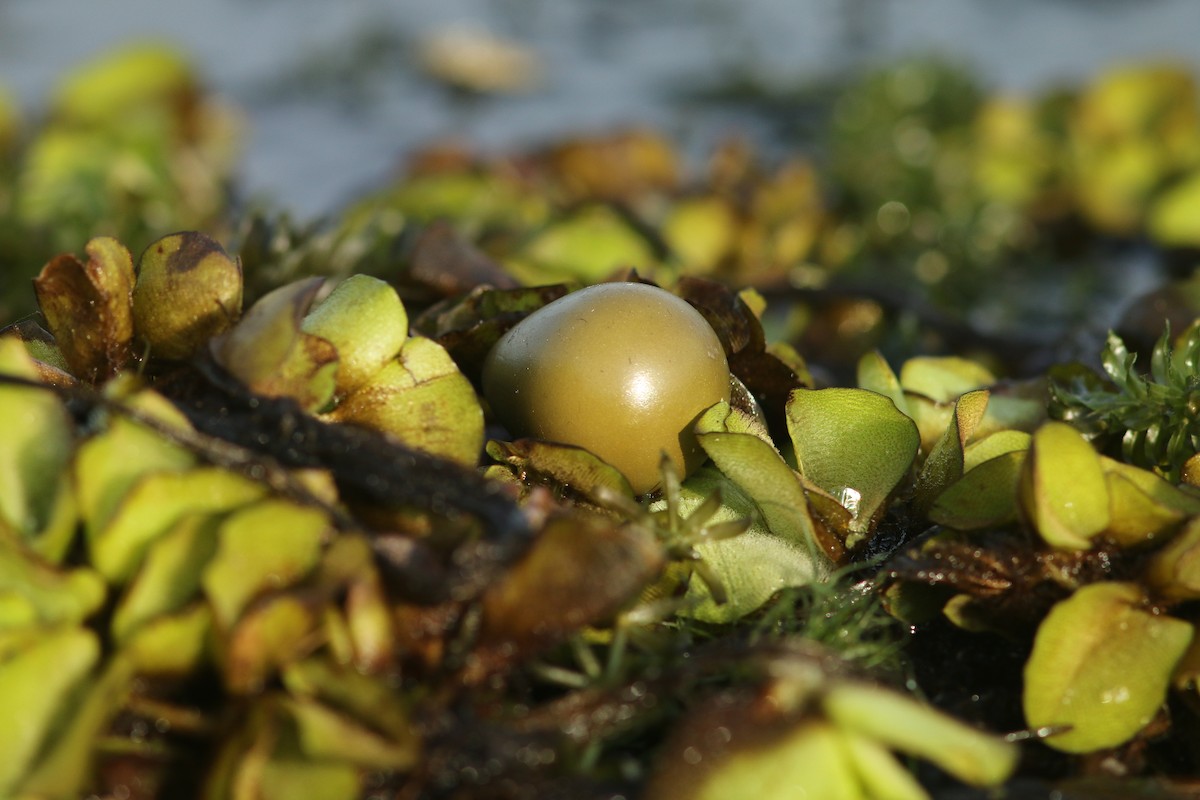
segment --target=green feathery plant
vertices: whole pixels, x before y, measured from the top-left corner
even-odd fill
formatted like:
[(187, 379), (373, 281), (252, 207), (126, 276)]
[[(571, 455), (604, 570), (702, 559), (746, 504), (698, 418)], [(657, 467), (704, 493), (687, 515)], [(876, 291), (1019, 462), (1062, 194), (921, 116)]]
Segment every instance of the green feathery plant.
[(1200, 323), (1194, 323), (1173, 349), (1168, 327), (1153, 347), (1148, 375), (1134, 371), (1136, 354), (1129, 352), (1121, 338), (1110, 331), (1100, 359), (1110, 383), (1101, 382), (1092, 374), (1076, 374), (1069, 379), (1051, 382), (1051, 413), (1073, 425), (1103, 446), (1119, 441), (1123, 459), (1131, 464), (1156, 470), (1170, 480), (1178, 483), (1186, 461), (1200, 451)]

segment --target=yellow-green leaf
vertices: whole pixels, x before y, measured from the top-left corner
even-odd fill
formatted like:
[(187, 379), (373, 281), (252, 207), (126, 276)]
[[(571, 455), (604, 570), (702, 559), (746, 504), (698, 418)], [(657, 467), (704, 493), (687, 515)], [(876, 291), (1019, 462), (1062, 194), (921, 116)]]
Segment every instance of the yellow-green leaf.
[(0, 794), (9, 798), (41, 747), (57, 713), (70, 701), (72, 691), (95, 665), (100, 655), (100, 645), (94, 634), (84, 629), (68, 627), (39, 633), (14, 653), (7, 653), (0, 662), (0, 705), (8, 721), (0, 730)]
[(940, 493), (964, 475), (964, 452), (968, 441), (973, 435), (987, 408), (989, 393), (984, 389), (968, 392), (958, 398), (950, 424), (941, 438), (928, 455), (923, 465), (915, 487), (915, 502), (919, 511), (926, 512)]
[(113, 637), (119, 643), (125, 641), (140, 626), (160, 615), (176, 611), (194, 597), (199, 590), (202, 572), (216, 549), (216, 530), (220, 518), (199, 514), (191, 514), (181, 518), (148, 549), (144, 563), (117, 606), (112, 622)]
[(1107, 527), (1110, 519), (1108, 488), (1099, 458), (1090, 444), (1070, 425), (1060, 422), (1047, 422), (1035, 432), (1022, 471), (1020, 492), (1021, 506), (1027, 519), (1047, 543), (1059, 549), (1083, 550), (1091, 547), (1091, 539)]
[(1110, 519), (1105, 535), (1123, 546), (1136, 546), (1160, 540), (1174, 532), (1185, 519), (1200, 514), (1200, 497), (1186, 493), (1151, 471), (1103, 457), (1101, 461), (1106, 477), (1110, 500)]
[(304, 332), (323, 338), (334, 345), (338, 354), (336, 390), (339, 397), (344, 397), (368, 381), (397, 356), (408, 337), (408, 319), (406, 311), (395, 289), (380, 279), (358, 273), (339, 283), (332, 293), (312, 309), (304, 319), (301, 327)]
[[(711, 526), (743, 519), (751, 523), (747, 530), (731, 538), (697, 543), (695, 549), (707, 568), (720, 582), (725, 595), (724, 602), (717, 603), (706, 582), (693, 575), (685, 595), (686, 607), (679, 613), (699, 620), (719, 624), (731, 623), (756, 610), (775, 593), (785, 588), (809, 584), (817, 577), (811, 552), (787, 539), (772, 533), (756, 504), (744, 490), (713, 467), (707, 466), (690, 476), (680, 487), (678, 513), (686, 518), (718, 491), (722, 504), (706, 523)], [(665, 499), (650, 506), (653, 511), (666, 509)]]
[(859, 388), (875, 392), (889, 397), (901, 412), (911, 416), (904, 390), (898, 378), (879, 351), (871, 351), (862, 356), (857, 365), (857, 383)]
[(729, 800), (733, 798), (753, 798), (757, 800), (794, 800), (798, 798), (825, 798), (841, 800), (869, 800), (860, 783), (855, 762), (847, 752), (837, 728), (823, 721), (761, 725), (759, 730), (739, 730), (727, 745), (720, 735), (708, 737), (715, 741), (704, 750), (695, 746), (668, 749), (662, 753), (644, 796), (648, 800), (672, 800), (683, 797), (693, 800)]
[(1184, 654), (1194, 634), (1190, 623), (1146, 610), (1143, 590), (1136, 584), (1107, 582), (1087, 585), (1054, 606), (1041, 623), (1024, 674), (1023, 708), (1030, 728), (1071, 726), (1070, 730), (1045, 739), (1047, 745), (1066, 752), (1081, 753), (1114, 747), (1130, 740), (1154, 718), (1162, 704), (1175, 666)]
[(701, 416), (694, 427), (699, 443), (720, 471), (746, 492), (760, 509), (772, 534), (781, 538), (802, 551), (812, 553), (814, 574), (822, 574), (827, 566), (825, 559), (818, 552), (817, 541), (804, 492), (798, 477), (769, 443), (751, 431), (759, 427), (751, 417), (722, 402), (715, 405)]
[(37, 558), (33, 553), (0, 534), (0, 630), (80, 622), (96, 612), (104, 602), (107, 591), (103, 581), (93, 569), (82, 567), (69, 570), (53, 567)]
[(186, 359), (197, 353), (212, 337), (225, 331), (235, 323), (241, 311), (243, 285), (240, 261), (230, 257), (215, 240), (198, 232), (184, 232), (166, 236), (152, 243), (140, 257), (136, 282), (133, 288), (133, 315), (137, 336), (149, 346), (149, 355), (169, 359)]
[(265, 396), (293, 398), (304, 410), (315, 411), (325, 407), (334, 396), (338, 354), (333, 344), (323, 338), (306, 333), (301, 328), (302, 319), (312, 304), (323, 283), (322, 278), (311, 278), (285, 285), (265, 295), (254, 304), (236, 326), (212, 340), (211, 349), (218, 363), (250, 389)]
[(928, 513), (931, 521), (961, 530), (972, 530), (990, 527), (1014, 521), (1018, 514), (1018, 491), (1025, 453), (1019, 449), (999, 455), (976, 466), (938, 495)]
[[(108, 525), (125, 495), (143, 476), (154, 472), (183, 470), (194, 464), (194, 458), (187, 450), (123, 415), (117, 415), (111, 418), (105, 430), (82, 443), (77, 450), (74, 466), (76, 489), (81, 513), (89, 536), (93, 537)], [(124, 401), (129, 408), (170, 428), (189, 430), (190, 425), (180, 411), (162, 396), (150, 391), (141, 391)]]
[(165, 534), (185, 515), (203, 513), (220, 513), (240, 507), (260, 498), (265, 494), (265, 487), (224, 469), (213, 467), (202, 467), (182, 472), (156, 472), (144, 476), (126, 492), (107, 525), (90, 537), (91, 552), (96, 568), (112, 582), (123, 582), (133, 575), (151, 543)]
[(822, 699), (822, 709), (841, 728), (852, 731), (903, 752), (930, 761), (962, 781), (975, 786), (996, 786), (1004, 782), (1015, 768), (1020, 755), (1016, 745), (980, 731), (910, 697), (882, 687), (845, 680), (831, 687)]
[(218, 551), (203, 572), (202, 584), (214, 610), (215, 621), (220, 629), (228, 630), (237, 619), (249, 601), (266, 590), (285, 587), (305, 576), (317, 564), (322, 544), (329, 532), (329, 523), (322, 511), (271, 498), (231, 514), (220, 526)]
[(1200, 598), (1200, 516), (1196, 516), (1150, 559), (1143, 574), (1143, 581), (1160, 596), (1173, 600), (1187, 600)]
[(414, 766), (418, 755), (418, 741), (414, 736), (396, 741), (372, 731), (348, 717), (310, 698), (290, 698), (283, 701), (283, 706), (296, 722), (300, 750), (314, 760), (339, 760), (370, 768), (405, 770)]
[[(33, 543), (43, 535), (61, 505), (70, 503), (63, 481), (73, 448), (72, 422), (66, 409), (53, 392), (0, 383), (0, 420), (4, 420), (5, 432), (0, 438), (0, 527), (7, 522), (25, 541)], [(38, 379), (37, 369), (19, 340), (15, 336), (0, 337), (0, 373), (31, 380)]]
[(477, 463), (483, 443), (483, 413), (474, 389), (442, 347), (428, 338), (414, 337), (405, 342), (398, 358), (391, 361), (326, 416), (330, 419), (370, 427), (392, 435), (408, 446), (473, 466)]
[(202, 665), (212, 631), (212, 611), (204, 603), (195, 603), (181, 611), (157, 616), (144, 622), (128, 636), (123, 651), (140, 674), (155, 675), (182, 675), (191, 672)]
[(522, 479), (554, 484), (563, 490), (579, 495), (596, 505), (604, 505), (610, 497), (623, 497), (633, 502), (635, 496), (629, 482), (618, 470), (583, 448), (532, 439), (522, 439), (514, 442), (488, 441), (487, 453), (493, 459), (504, 464)]

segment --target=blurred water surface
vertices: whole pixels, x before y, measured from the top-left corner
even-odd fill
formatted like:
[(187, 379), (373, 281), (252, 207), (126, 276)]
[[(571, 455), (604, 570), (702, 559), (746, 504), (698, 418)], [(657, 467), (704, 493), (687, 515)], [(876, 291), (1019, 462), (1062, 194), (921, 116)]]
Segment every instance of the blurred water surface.
[[(305, 216), (325, 212), (386, 177), (407, 151), (446, 135), (492, 150), (524, 146), (566, 134), (640, 124), (660, 127), (697, 152), (732, 132), (788, 147), (800, 142), (778, 141), (778, 129), (746, 109), (737, 93), (787, 99), (795, 88), (838, 77), (908, 54), (937, 52), (959, 60), (994, 90), (1029, 92), (1083, 80), (1108, 64), (1166, 58), (1200, 68), (1200, 6), (1192, 0), (912, 0), (902, 3), (868, 0), (360, 0), (179, 0), (5, 0), (0, 5), (0, 84), (16, 94), (33, 115), (64, 70), (122, 43), (151, 39), (173, 42), (194, 61), (208, 85), (243, 109), (248, 124), (242, 176), (244, 188)], [(526, 93), (468, 99), (432, 80), (418, 68), (413, 55), (420, 41), (458, 25), (484, 31), (525, 46), (541, 66), (541, 80)]]

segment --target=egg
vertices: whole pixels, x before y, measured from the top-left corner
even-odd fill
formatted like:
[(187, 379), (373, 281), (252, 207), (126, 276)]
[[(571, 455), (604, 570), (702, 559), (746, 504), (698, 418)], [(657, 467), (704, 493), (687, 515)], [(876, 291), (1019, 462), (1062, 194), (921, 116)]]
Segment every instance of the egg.
[(568, 294), (529, 315), (506, 333), (488, 354), (482, 374), (482, 390), (496, 418), (516, 437), (527, 437), (583, 447), (620, 471), (638, 494), (649, 492), (661, 482), (660, 461), (664, 452), (683, 476), (701, 464), (705, 457), (691, 429), (696, 418), (714, 403), (730, 400), (730, 373), (722, 343), (704, 317), (687, 302), (661, 288), (633, 282), (599, 284)]

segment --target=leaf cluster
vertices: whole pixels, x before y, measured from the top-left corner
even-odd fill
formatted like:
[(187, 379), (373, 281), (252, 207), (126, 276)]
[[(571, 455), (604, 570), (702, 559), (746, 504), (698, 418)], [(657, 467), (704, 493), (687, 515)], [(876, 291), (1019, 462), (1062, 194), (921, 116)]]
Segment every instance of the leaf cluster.
[[(1200, 661), (1194, 604), (1200, 599), (1199, 324), (1155, 346), (1146, 375), (1116, 335), (1101, 357), (1107, 381), (1083, 369), (1053, 373), (1049, 423), (1043, 380), (1005, 384), (989, 364), (958, 355), (909, 357), (896, 373), (870, 345), (888, 323), (873, 299), (820, 294), (841, 271), (910, 265), (921, 285), (992, 291), (996, 280), (977, 280), (1071, 220), (1120, 237), (1148, 229), (1166, 245), (1188, 243), (1190, 195), (1169, 188), (1200, 164), (1193, 84), (1171, 69), (1114, 71), (1072, 95), (1022, 103), (985, 97), (965, 75), (930, 62), (869, 76), (840, 100), (830, 175), (802, 156), (768, 170), (747, 147), (719, 148), (701, 181), (686, 181), (677, 149), (650, 131), (574, 140), (499, 159), (443, 147), (418, 156), (403, 177), (322, 226), (257, 214), (244, 225), (238, 257), (195, 231), (154, 238), (138, 259), (104, 228), (147, 239), (156, 225), (217, 225), (223, 201), (174, 178), (170, 165), (197, 147), (210, 155), (200, 188), (219, 185), (225, 163), (208, 137), (176, 139), (178, 98), (198, 99), (198, 88), (160, 55), (165, 87), (123, 102), (153, 75), (142, 55), (68, 91), (76, 131), (38, 194), (24, 175), (41, 143), (17, 144), (0, 117), (3, 177), (21, 191), (0, 197), (0, 227), (85, 247), (85, 256), (49, 256), (34, 286), (41, 312), (0, 335), (0, 418), (20, 421), (0, 441), (0, 707), (16, 709), (24, 724), (1, 730), (0, 794), (121, 793), (128, 773), (162, 796), (196, 784), (205, 796), (423, 797), (772, 796), (771, 791), (854, 798), (927, 796), (906, 760), (927, 760), (959, 782), (992, 788), (1015, 774), (1018, 750), (1080, 754), (1074, 773), (1100, 761), (1138, 772), (1157, 736), (1174, 746), (1187, 734)], [(506, 329), (577, 287), (611, 279), (657, 282), (691, 303), (718, 333), (736, 384), (730, 401), (707, 408), (690, 429), (710, 463), (683, 477), (665, 468), (661, 490), (638, 497), (620, 471), (580, 447), (506, 436), (475, 391), (483, 358)], [(1009, 717), (979, 719), (994, 730), (1024, 726), (1046, 743), (1019, 745), (953, 719), (901, 689), (906, 646), (945, 622), (970, 631), (983, 650), (1012, 642), (1026, 667), (1006, 682)], [(130, 186), (100, 181), (94, 154), (160, 180)], [(853, 353), (857, 387), (821, 384), (838, 345)], [(1169, 698), (1185, 698), (1174, 726), (1162, 712)], [(1151, 147), (1161, 158), (1119, 160)], [(828, 351), (810, 346), (824, 325)]]

